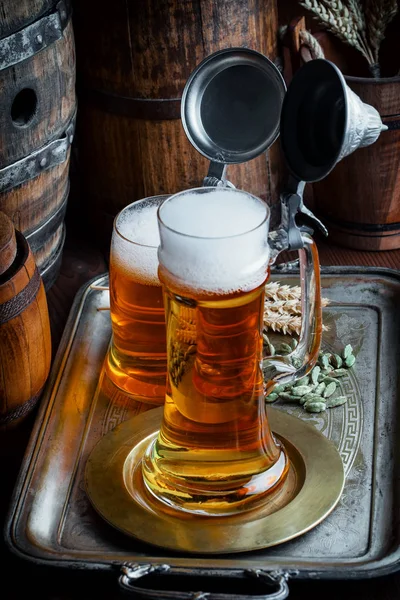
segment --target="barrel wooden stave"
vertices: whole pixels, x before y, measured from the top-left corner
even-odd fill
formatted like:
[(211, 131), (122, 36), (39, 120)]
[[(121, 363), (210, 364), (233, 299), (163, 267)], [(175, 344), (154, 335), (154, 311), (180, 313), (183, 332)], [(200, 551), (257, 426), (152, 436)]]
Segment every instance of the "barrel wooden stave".
[(15, 228), (9, 218), (4, 213), (0, 212), (0, 276), (4, 274), (12, 265), (16, 257), (17, 252)]
[(46, 329), (46, 315), (44, 309), (46, 298), (43, 283), (37, 297), (22, 313), (0, 328), (1, 351), (2, 379), (3, 385), (0, 385), (0, 398), (4, 397), (5, 401), (0, 412), (0, 418), (6, 413), (11, 412), (40, 393), (46, 381), (50, 364), (51, 352), (50, 342), (47, 338)]
[[(163, 121), (134, 120), (124, 116), (105, 113), (84, 104), (80, 108), (79, 120), (84, 121), (85, 134), (89, 141), (88, 145), (84, 143), (80, 144), (81, 162), (85, 167), (82, 173), (88, 200), (90, 221), (96, 226), (100, 238), (108, 239), (115, 215), (123, 208), (134, 200), (158, 194), (173, 193), (186, 189), (201, 186), (208, 169), (208, 161), (202, 156), (188, 143), (179, 120)], [(251, 192), (265, 200), (271, 197), (269, 192), (268, 161), (263, 154), (250, 163), (228, 166), (227, 176), (236, 186)], [(140, 163), (146, 156), (146, 168), (141, 172), (141, 177), (132, 169), (132, 165)], [(157, 139), (158, 151), (154, 150), (154, 139)], [(110, 170), (108, 165), (114, 165), (114, 169)], [(89, 140), (96, 140), (93, 144)]]
[[(335, 242), (354, 249), (378, 251), (400, 248), (400, 129), (382, 132), (376, 143), (365, 148), (360, 148), (337, 164), (332, 172), (323, 180), (313, 184), (314, 199), (316, 203), (316, 210), (326, 225), (331, 239)], [(349, 77), (345, 81), (363, 101), (377, 109), (386, 124), (400, 120), (400, 78), (374, 80)]]
[(70, 150), (68, 150), (66, 160), (60, 164), (40, 173), (35, 177), (0, 194), (0, 210), (8, 215), (17, 229), (27, 235), (39, 227), (60, 207), (68, 190), (69, 178), (69, 172)]
[[(0, 322), (0, 430), (14, 426), (32, 409), (47, 379), (50, 367), (51, 357), (51, 345), (50, 328), (46, 296), (43, 284), (40, 280), (40, 284), (33, 298), (28, 297), (22, 301), (19, 313), (4, 322)], [(19, 240), (19, 251), (15, 262), (21, 263), (18, 269), (8, 279), (7, 272), (0, 278), (0, 309), (5, 302), (14, 300), (18, 294), (24, 293), (35, 275), (36, 267), (33, 255), (27, 243), (21, 236)]]
[[(74, 39), (71, 20), (65, 29), (63, 37), (36, 54), (6, 69), (0, 70), (0, 99), (3, 109), (0, 113), (0, 168), (7, 166), (30, 154), (61, 135), (74, 114), (76, 109), (75, 88), (75, 66)], [(18, 110), (13, 108), (17, 102), (17, 97), (20, 93), (29, 95), (22, 100)]]
[(277, 48), (277, 17), (276, 2), (269, 0), (218, 0), (192, 0), (184, 2), (177, 0), (144, 0), (140, 2), (133, 0), (115, 0), (111, 12), (107, 1), (88, 0), (84, 3), (77, 3), (73, 10), (78, 49), (82, 48), (79, 57), (79, 68), (81, 82), (85, 87), (134, 98), (179, 98), (188, 77), (197, 64), (208, 55), (220, 49), (238, 46), (246, 46), (275, 59)]
[[(112, 13), (106, 10), (109, 4), (92, 0), (77, 5), (74, 12), (74, 27), (77, 41), (79, 106), (78, 129), (81, 171), (87, 200), (89, 221), (99, 230), (107, 223), (106, 228), (99, 236), (106, 245), (110, 241), (112, 220), (119, 210), (132, 201), (148, 196), (174, 192), (201, 185), (208, 169), (208, 162), (192, 147), (185, 134), (179, 118), (180, 98), (187, 78), (200, 61), (214, 51), (228, 47), (246, 46), (259, 51), (273, 59), (276, 55), (276, 4), (274, 0), (244, 0), (232, 1), (192, 0), (184, 3), (174, 0), (133, 2), (118, 0), (114, 3)], [(276, 180), (269, 177), (269, 162), (264, 156), (245, 165), (229, 167), (228, 176), (237, 187), (244, 188), (270, 201), (276, 201), (278, 196)], [(149, 100), (165, 100), (159, 114), (155, 119)], [(144, 100), (143, 110), (139, 105)], [(164, 114), (170, 110), (169, 118)]]
[(47, 259), (45, 264), (40, 268), (40, 272), (44, 286), (46, 291), (50, 290), (51, 286), (55, 283), (58, 277), (60, 270), (63, 258), (63, 251), (65, 242), (66, 232), (65, 226), (62, 231), (61, 239), (59, 245), (55, 249), (53, 254)]
[(353, 91), (366, 103), (371, 105), (377, 109), (383, 119), (388, 116), (400, 115), (400, 96), (399, 91), (400, 77), (385, 78), (377, 79), (366, 78), (346, 77), (346, 82)]
[(58, 227), (55, 232), (47, 236), (44, 244), (34, 253), (35, 261), (38, 267), (41, 273), (57, 252), (63, 240), (64, 235), (65, 231), (65, 226), (62, 222)]
[[(141, 2), (116, 0), (110, 14), (108, 2), (90, 0), (84, 4), (80, 3), (74, 9), (75, 28), (77, 35), (78, 53), (80, 40), (82, 49), (80, 56), (79, 69), (82, 75), (81, 81), (85, 87), (107, 91), (112, 94), (140, 98), (173, 98), (179, 96), (191, 69), (189, 65), (196, 65), (204, 55), (204, 49), (193, 40), (202, 40), (200, 5), (206, 3), (195, 1), (183, 2), (164, 0), (159, 1), (145, 0)], [(223, 0), (220, 4), (226, 6), (227, 2)]]
[(58, 0), (0, 0), (0, 38), (5, 37), (25, 27), (36, 20), (49, 11), (57, 4)]

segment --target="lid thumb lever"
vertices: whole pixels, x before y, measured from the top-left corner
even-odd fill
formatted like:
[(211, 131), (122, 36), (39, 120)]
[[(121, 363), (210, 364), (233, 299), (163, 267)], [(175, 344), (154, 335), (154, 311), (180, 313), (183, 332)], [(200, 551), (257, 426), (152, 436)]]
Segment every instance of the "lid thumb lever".
[(203, 181), (203, 187), (229, 187), (234, 188), (235, 186), (225, 178), (226, 169), (227, 165), (223, 163), (214, 161), (210, 161), (210, 163), (207, 175)]
[[(304, 205), (303, 196), (306, 182), (299, 180), (290, 175), (287, 187), (287, 191), (281, 195), (281, 226), (287, 230), (288, 234), (289, 249), (294, 250), (302, 248), (304, 244), (301, 239), (301, 230), (309, 224), (313, 229), (317, 228), (327, 237), (328, 231), (322, 222)], [(301, 215), (306, 216), (306, 223), (301, 222)], [(298, 225), (298, 220), (301, 223)]]
[[(328, 235), (328, 231), (321, 221), (304, 205), (303, 198), (303, 193), (305, 185), (305, 181), (299, 181), (292, 177), (288, 181), (288, 191), (283, 193), (280, 198), (281, 210), (281, 221), (277, 230), (270, 232), (269, 237), (269, 242), (271, 249), (271, 264), (273, 264), (278, 254), (284, 250), (298, 250), (304, 248), (304, 242), (302, 234), (307, 233), (313, 233), (314, 228), (318, 228), (324, 235)], [(301, 222), (301, 215), (305, 216), (307, 222)], [(312, 225), (312, 230), (306, 225)]]
[(314, 227), (315, 230), (315, 228), (319, 229), (321, 233), (323, 233), (324, 236), (328, 236), (328, 231), (324, 224), (316, 217), (312, 211), (311, 211), (303, 204), (300, 210), (301, 214), (305, 215), (309, 220)]

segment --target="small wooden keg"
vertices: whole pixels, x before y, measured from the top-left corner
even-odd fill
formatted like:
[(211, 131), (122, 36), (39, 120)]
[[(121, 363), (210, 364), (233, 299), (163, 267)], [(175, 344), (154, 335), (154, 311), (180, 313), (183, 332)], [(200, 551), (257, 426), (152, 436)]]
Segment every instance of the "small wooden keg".
[[(85, 195), (84, 200), (89, 219), (105, 245), (109, 244), (114, 216), (125, 206), (135, 200), (148, 196), (174, 192), (201, 185), (208, 169), (208, 161), (195, 150), (187, 139), (180, 120), (180, 107), (182, 92), (188, 77), (202, 59), (215, 51), (230, 47), (246, 47), (261, 52), (274, 61), (277, 54), (277, 0), (187, 0), (116, 0), (111, 4), (106, 0), (86, 0), (74, 4), (74, 26), (77, 48), (79, 117), (78, 121), (79, 157)], [(229, 166), (227, 176), (234, 185), (272, 202), (277, 200), (278, 159), (276, 146), (272, 151), (244, 164)], [(271, 160), (275, 152), (277, 160)]]
[(0, 433), (16, 426), (29, 414), (38, 400), (49, 373), (51, 358), (51, 347), (50, 326), (45, 289), (31, 250), (24, 236), (15, 229), (10, 219), (0, 211)]
[(69, 189), (69, 174), (70, 148), (73, 137), (76, 108), (75, 87), (75, 53), (70, 4), (67, 0), (18, 0), (0, 0), (0, 102), (3, 109), (0, 113), (0, 209), (11, 218), (16, 228), (24, 234), (33, 252), (36, 264), (47, 288), (53, 283), (58, 272), (65, 235), (64, 219)]

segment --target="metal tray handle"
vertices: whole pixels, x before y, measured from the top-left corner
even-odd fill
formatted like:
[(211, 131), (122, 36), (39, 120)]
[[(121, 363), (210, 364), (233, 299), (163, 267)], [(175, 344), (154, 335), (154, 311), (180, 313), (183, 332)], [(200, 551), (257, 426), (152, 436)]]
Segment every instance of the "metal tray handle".
[[(139, 564), (125, 563), (121, 568), (121, 574), (119, 578), (119, 585), (123, 592), (135, 594), (135, 597), (150, 600), (251, 600), (257, 598), (261, 600), (285, 600), (289, 594), (288, 582), (289, 572), (275, 571), (270, 572), (259, 569), (240, 570), (218, 569), (209, 570), (205, 569), (197, 569), (173, 568), (166, 564)], [(162, 575), (164, 574), (188, 577), (216, 577), (233, 579), (254, 578), (263, 583), (269, 588), (274, 587), (274, 592), (260, 595), (247, 595), (214, 592), (166, 590), (144, 588), (136, 585), (137, 581), (143, 577), (151, 575)]]

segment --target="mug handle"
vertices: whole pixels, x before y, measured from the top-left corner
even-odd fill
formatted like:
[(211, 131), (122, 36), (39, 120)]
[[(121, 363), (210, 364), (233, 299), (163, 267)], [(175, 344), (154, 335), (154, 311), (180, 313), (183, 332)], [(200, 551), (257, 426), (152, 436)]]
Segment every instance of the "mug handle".
[[(268, 395), (277, 384), (288, 384), (307, 375), (316, 363), (318, 359), (322, 336), (322, 313), (320, 269), (318, 251), (313, 238), (307, 233), (301, 232), (301, 239), (304, 246), (298, 250), (299, 254), (301, 289), (301, 303), (302, 309), (300, 338), (298, 344), (292, 353), (284, 356), (276, 355), (264, 359), (264, 365), (263, 369), (266, 382), (266, 394)], [(273, 253), (274, 257), (285, 248), (280, 247)]]

